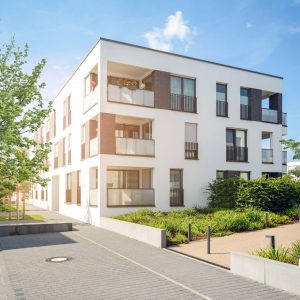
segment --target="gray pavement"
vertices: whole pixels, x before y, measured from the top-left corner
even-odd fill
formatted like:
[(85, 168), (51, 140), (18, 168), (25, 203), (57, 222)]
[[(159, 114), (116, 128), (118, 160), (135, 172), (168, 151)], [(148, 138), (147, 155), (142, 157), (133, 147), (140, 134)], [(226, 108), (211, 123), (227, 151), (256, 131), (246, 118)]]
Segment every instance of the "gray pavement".
[[(300, 299), (295, 296), (232, 274), (228, 271), (189, 258), (164, 249), (158, 249), (114, 233), (81, 223), (75, 225), (75, 231), (64, 233), (53, 233), (33, 235), (4, 237), (0, 241), (0, 299), (135, 299), (267, 299)], [(50, 263), (45, 261), (48, 257), (64, 256), (71, 257), (70, 261), (59, 263)]]

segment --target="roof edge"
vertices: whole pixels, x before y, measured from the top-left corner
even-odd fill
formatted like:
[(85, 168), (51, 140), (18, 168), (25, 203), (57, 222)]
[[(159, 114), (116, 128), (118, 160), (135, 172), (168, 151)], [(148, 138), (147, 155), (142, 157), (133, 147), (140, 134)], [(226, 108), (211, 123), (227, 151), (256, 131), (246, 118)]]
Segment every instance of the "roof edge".
[(129, 43), (110, 39), (102, 37), (100, 37), (99, 41), (103, 41), (110, 42), (123, 45), (142, 49), (156, 52), (160, 53), (179, 57), (183, 58), (197, 61), (212, 64), (219, 66), (225, 67), (237, 70), (244, 71), (252, 73), (266, 76), (283, 80), (284, 78), (285, 77), (270, 74), (256, 71), (230, 65), (215, 62), (201, 59), (189, 56), (179, 54), (151, 48), (134, 44)]

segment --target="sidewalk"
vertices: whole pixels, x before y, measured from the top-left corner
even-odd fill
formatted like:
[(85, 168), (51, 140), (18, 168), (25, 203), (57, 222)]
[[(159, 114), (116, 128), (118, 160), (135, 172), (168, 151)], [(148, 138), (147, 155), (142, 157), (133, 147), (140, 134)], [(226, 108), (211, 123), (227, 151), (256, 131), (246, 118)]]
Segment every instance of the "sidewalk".
[(287, 247), (298, 240), (300, 240), (300, 223), (296, 223), (296, 224), (280, 226), (279, 227), (250, 232), (238, 233), (223, 237), (211, 238), (211, 254), (207, 255), (207, 239), (190, 242), (189, 244), (183, 244), (169, 247), (169, 249), (191, 256), (216, 264), (230, 269), (230, 252), (233, 251), (247, 252), (248, 253), (269, 246), (269, 239), (264, 236), (271, 234), (275, 236), (275, 246), (277, 247), (281, 245)]

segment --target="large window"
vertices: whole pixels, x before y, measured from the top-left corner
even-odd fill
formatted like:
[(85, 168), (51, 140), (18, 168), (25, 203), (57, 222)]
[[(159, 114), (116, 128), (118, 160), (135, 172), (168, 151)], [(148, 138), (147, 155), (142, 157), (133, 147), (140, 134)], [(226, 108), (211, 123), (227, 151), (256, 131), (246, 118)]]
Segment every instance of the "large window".
[(195, 80), (193, 79), (180, 77), (178, 76), (171, 76), (170, 82), (171, 102), (171, 108), (172, 110), (176, 110), (190, 112), (196, 112), (196, 97)]
[(243, 130), (233, 129), (226, 129), (226, 157), (227, 161), (239, 161), (243, 162), (248, 160), (247, 141), (247, 131)]
[(107, 173), (107, 188), (124, 189), (138, 189), (139, 187), (139, 171), (137, 170), (108, 170)]
[(139, 139), (140, 137), (140, 126), (136, 125), (118, 124), (116, 124), (115, 132), (115, 136), (121, 138), (130, 138)]
[(170, 169), (170, 206), (183, 206), (184, 204), (183, 191), (183, 170), (181, 169)]
[(240, 91), (240, 118), (242, 119), (246, 119), (246, 120), (250, 119), (250, 113), (249, 96), (249, 89), (245, 88), (241, 88)]
[(227, 93), (227, 85), (225, 84), (216, 83), (216, 115), (218, 116), (227, 117), (228, 115)]

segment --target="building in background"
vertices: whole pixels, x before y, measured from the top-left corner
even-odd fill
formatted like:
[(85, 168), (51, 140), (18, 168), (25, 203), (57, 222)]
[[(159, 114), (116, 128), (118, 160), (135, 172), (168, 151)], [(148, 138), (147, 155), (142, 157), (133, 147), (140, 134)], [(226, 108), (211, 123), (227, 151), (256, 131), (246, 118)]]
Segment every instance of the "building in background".
[(51, 179), (46, 189), (35, 185), (31, 203), (99, 226), (100, 216), (110, 216), (130, 212), (143, 207), (165, 211), (176, 208), (202, 206), (207, 205), (207, 186), (213, 179), (239, 176), (246, 179), (260, 177), (263, 173), (273, 178), (286, 172), (287, 156), (280, 143), (287, 130), (286, 114), (282, 112), (282, 78), (275, 76), (197, 59), (101, 38), (58, 94), (54, 101), (54, 111), (47, 122), (36, 134), (37, 141), (52, 141), (52, 150), (48, 162), (50, 170), (43, 175)]

